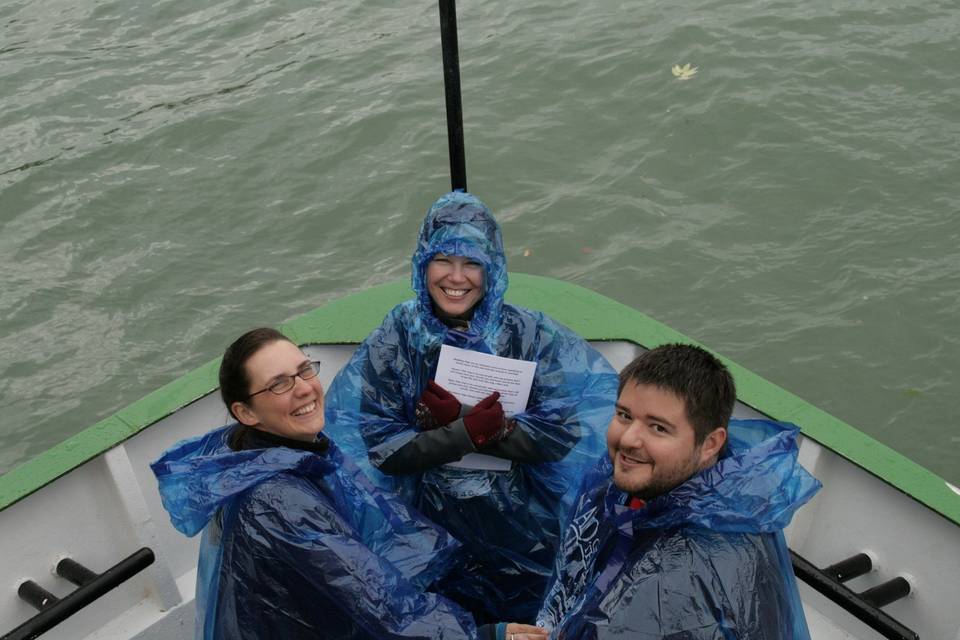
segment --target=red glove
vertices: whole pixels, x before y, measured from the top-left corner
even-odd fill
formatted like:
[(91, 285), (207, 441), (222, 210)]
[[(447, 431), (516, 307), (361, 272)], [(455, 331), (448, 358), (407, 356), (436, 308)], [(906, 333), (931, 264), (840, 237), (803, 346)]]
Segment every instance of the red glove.
[[(450, 393), (442, 387), (431, 380), (421, 396), (418, 405), (417, 417), (419, 422), (427, 429), (442, 427), (457, 419), (461, 408), (460, 402)], [(419, 405), (423, 407), (424, 411)]]
[(465, 425), (469, 435), (475, 447), (479, 447), (501, 439), (508, 433), (507, 423), (502, 406), (498, 400), (500, 396), (499, 392), (495, 392), (479, 402), (463, 419)]

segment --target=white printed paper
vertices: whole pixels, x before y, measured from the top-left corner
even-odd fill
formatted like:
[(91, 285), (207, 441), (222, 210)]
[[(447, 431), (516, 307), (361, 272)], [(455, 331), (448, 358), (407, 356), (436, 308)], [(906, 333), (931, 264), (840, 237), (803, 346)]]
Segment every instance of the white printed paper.
[(462, 457), (459, 461), (448, 463), (444, 466), (467, 469), (475, 469), (493, 471), (509, 471), (512, 464), (510, 460), (488, 455), (477, 453), (468, 453)]
[[(436, 383), (448, 390), (463, 404), (474, 405), (495, 391), (500, 393), (500, 401), (506, 415), (523, 412), (526, 408), (537, 363), (497, 356), (443, 345), (441, 349), (435, 379)], [(512, 464), (510, 460), (478, 453), (470, 453), (458, 461), (445, 465), (450, 467), (496, 471), (509, 471)]]
[(443, 344), (440, 352), (435, 379), (436, 383), (448, 390), (463, 404), (474, 405), (495, 391), (500, 393), (500, 401), (507, 416), (523, 412), (526, 408), (530, 393), (537, 363), (497, 356), (463, 349)]

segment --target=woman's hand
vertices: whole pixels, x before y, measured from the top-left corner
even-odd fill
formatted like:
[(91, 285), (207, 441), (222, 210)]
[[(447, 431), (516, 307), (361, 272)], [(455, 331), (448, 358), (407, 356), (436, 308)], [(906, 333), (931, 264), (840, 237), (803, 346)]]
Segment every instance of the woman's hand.
[(543, 640), (548, 637), (549, 632), (547, 629), (531, 625), (516, 623), (508, 623), (505, 630), (506, 640)]
[(482, 400), (464, 417), (463, 421), (470, 438), (475, 447), (479, 448), (483, 446), (500, 440), (507, 436), (512, 429), (514, 423), (506, 420), (503, 408), (499, 400), (500, 396), (499, 392), (494, 392)]
[(449, 392), (441, 386), (431, 380), (424, 391), (419, 400), (416, 410), (418, 421), (425, 430), (442, 427), (452, 422), (458, 418), (461, 407), (460, 402)]

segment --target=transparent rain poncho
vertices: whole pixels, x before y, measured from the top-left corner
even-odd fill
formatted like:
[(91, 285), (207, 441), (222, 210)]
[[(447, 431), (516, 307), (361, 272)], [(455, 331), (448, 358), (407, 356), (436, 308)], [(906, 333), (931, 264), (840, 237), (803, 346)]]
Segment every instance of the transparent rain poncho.
[(585, 479), (576, 510), (567, 527), (551, 584), (537, 623), (552, 629), (551, 638), (567, 640), (606, 639), (657, 640), (806, 640), (810, 638), (782, 530), (796, 512), (822, 485), (797, 463), (796, 426), (757, 420), (734, 420), (729, 427), (729, 453), (714, 466), (695, 475), (685, 483), (635, 510), (625, 506), (628, 497), (611, 483), (612, 465), (606, 458)]
[[(482, 621), (531, 621), (538, 608), (556, 552), (565, 494), (571, 501), (574, 487), (605, 449), (604, 431), (612, 415), (618, 384), (616, 373), (600, 354), (570, 330), (541, 313), (504, 303), (508, 280), (500, 229), (486, 206), (470, 193), (452, 192), (438, 199), (423, 221), (412, 263), (412, 286), (416, 297), (395, 307), (358, 348), (349, 363), (336, 377), (327, 394), (327, 421), (335, 427), (328, 434), (356, 459), (370, 456), (372, 478), (393, 490), (464, 543), (458, 566), (442, 587), (444, 594), (466, 606)], [(508, 472), (438, 466), (424, 471), (385, 476), (376, 469), (420, 433), (414, 409), (429, 380), (434, 378), (440, 348), (443, 344), (538, 363), (527, 410), (512, 417), (531, 445), (532, 455), (514, 460)], [(466, 330), (451, 329), (436, 317), (425, 280), (426, 266), (437, 253), (466, 257), (484, 265), (484, 291)]]
[(188, 537), (202, 531), (196, 595), (197, 621), (196, 638), (205, 640), (304, 639), (308, 638), (388, 640), (440, 638), (475, 639), (477, 631), (470, 615), (449, 600), (424, 590), (438, 575), (447, 570), (458, 544), (447, 533), (407, 508), (400, 500), (372, 486), (366, 476), (332, 444), (324, 454), (281, 447), (233, 451), (226, 444), (230, 426), (178, 443), (151, 465), (159, 484), (160, 495), (174, 526)]

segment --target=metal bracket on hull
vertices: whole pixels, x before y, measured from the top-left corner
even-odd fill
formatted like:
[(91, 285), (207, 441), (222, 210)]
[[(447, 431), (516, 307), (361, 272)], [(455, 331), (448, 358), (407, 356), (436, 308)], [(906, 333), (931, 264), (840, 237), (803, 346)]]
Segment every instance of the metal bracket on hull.
[(30, 640), (41, 635), (133, 576), (154, 562), (155, 556), (151, 549), (144, 547), (101, 574), (96, 574), (68, 557), (58, 563), (55, 570), (58, 575), (77, 585), (77, 589), (62, 599), (58, 599), (31, 580), (21, 583), (17, 594), (25, 601), (41, 612), (12, 631), (4, 635), (0, 640)]
[(842, 584), (842, 583), (872, 570), (872, 561), (867, 554), (859, 554), (821, 570), (791, 549), (790, 554), (795, 575), (814, 589), (890, 640), (919, 640), (919, 635), (879, 608), (910, 594), (911, 588), (910, 583), (901, 576), (858, 594)]

